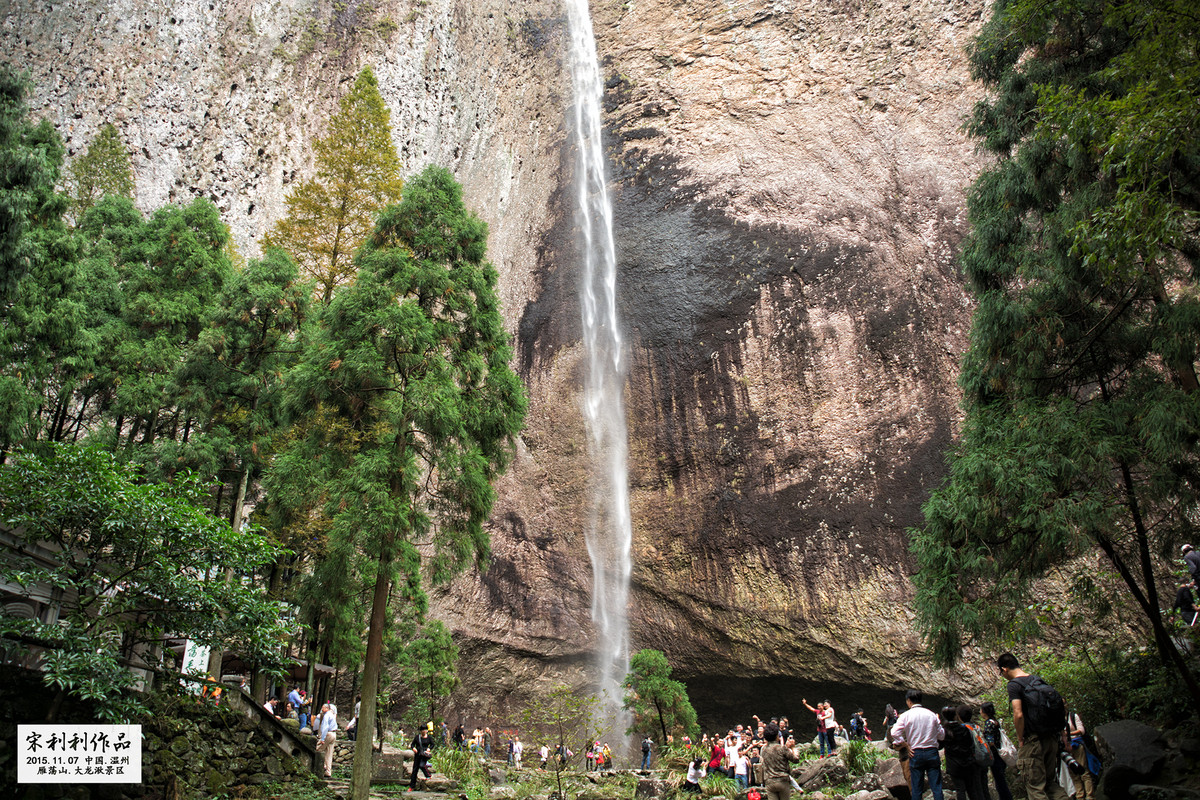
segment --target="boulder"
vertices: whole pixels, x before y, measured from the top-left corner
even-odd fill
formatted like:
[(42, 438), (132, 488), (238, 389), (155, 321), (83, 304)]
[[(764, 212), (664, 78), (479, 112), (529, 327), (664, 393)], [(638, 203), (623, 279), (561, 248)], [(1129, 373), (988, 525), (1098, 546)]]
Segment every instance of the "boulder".
[(517, 793), (514, 787), (507, 785), (494, 785), (489, 792), (489, 796), (495, 800), (510, 800), (516, 797)]
[(810, 792), (818, 788), (836, 785), (845, 781), (849, 775), (849, 771), (839, 758), (832, 756), (809, 763), (793, 774), (798, 784), (806, 791)]
[(418, 778), (418, 784), (424, 791), (445, 793), (459, 788), (459, 782), (451, 779), (445, 775), (439, 773), (435, 773), (427, 779)]
[(1164, 740), (1159, 731), (1151, 726), (1131, 720), (1123, 720), (1099, 726), (1094, 733), (1098, 749), (1105, 764), (1105, 769), (1101, 779), (1101, 790), (1105, 796), (1113, 798), (1130, 796), (1130, 790), (1133, 785), (1147, 783), (1156, 777), (1165, 763), (1167, 754)]
[(659, 797), (670, 791), (673, 785), (670, 781), (659, 779), (643, 777), (639, 779), (635, 792), (635, 799), (640, 800)]
[(881, 789), (873, 790), (868, 790), (864, 789), (852, 793), (846, 796), (844, 800), (890, 800), (891, 796), (889, 792)]
[(492, 768), (487, 771), (493, 786), (500, 786), (507, 783), (507, 774), (501, 770), (496, 768)]
[(1165, 787), (1135, 784), (1129, 788), (1129, 797), (1133, 800), (1200, 800), (1200, 792), (1180, 787)]
[(850, 785), (850, 791), (856, 793), (865, 792), (873, 792), (879, 790), (886, 790), (879, 776), (873, 773), (869, 773), (858, 777), (853, 780)]
[(409, 773), (405, 762), (404, 753), (400, 752), (380, 753), (375, 762), (373, 773), (373, 779), (382, 782), (404, 783), (409, 779)]
[(886, 758), (877, 762), (874, 769), (874, 774), (879, 778), (881, 787), (889, 792), (891, 796), (900, 800), (909, 800), (911, 793), (911, 789), (905, 777), (902, 764), (898, 758)]

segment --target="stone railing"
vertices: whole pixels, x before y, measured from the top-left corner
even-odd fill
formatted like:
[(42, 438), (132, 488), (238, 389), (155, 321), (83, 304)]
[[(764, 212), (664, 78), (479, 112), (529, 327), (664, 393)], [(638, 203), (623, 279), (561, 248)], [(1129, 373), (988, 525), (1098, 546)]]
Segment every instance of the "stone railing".
[(243, 690), (237, 687), (226, 685), (222, 687), (222, 702), (255, 724), (261, 733), (276, 744), (278, 748), (288, 755), (309, 765), (314, 774), (320, 774), (320, 768), (312, 736), (299, 733), (284, 724)]

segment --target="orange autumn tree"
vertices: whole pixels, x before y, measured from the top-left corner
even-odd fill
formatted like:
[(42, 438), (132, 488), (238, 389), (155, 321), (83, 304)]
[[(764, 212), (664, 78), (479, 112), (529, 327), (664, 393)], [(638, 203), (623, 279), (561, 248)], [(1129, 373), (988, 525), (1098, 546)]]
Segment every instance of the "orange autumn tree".
[(287, 198), (287, 213), (264, 238), (264, 245), (278, 247), (292, 255), (304, 276), (315, 281), (317, 299), (327, 306), (337, 288), (354, 282), (353, 255), (371, 231), (380, 210), (401, 200), (402, 184), (399, 158), (391, 136), (390, 113), (380, 94), (376, 78), (369, 67), (360, 72), (350, 92), (340, 101), (338, 112), (330, 119), (326, 135), (315, 143), (316, 174), (296, 187)]

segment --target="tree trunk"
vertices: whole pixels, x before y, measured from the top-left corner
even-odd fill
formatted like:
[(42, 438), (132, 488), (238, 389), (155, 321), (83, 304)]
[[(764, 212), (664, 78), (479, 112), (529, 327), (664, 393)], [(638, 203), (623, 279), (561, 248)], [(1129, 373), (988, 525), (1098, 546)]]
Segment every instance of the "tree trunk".
[[(375, 729), (377, 696), (382, 666), (383, 635), (390, 588), (389, 583), (396, 533), (392, 531), (385, 531), (379, 557), (371, 611), (363, 678), (363, 686), (359, 719), (359, 730), (371, 732)], [(358, 736), (355, 747), (350, 794), (351, 800), (368, 800), (373, 768), (372, 757), (374, 734)]]
[[(244, 467), (233, 511), (231, 526), (235, 533), (240, 532), (244, 513), (243, 509), (250, 469), (247, 463)], [(208, 668), (208, 675), (219, 681), (221, 667), (223, 662), (224, 652), (223, 647), (214, 647), (211, 652)], [(227, 586), (231, 584), (233, 572), (232, 568), (226, 568), (224, 575), (224, 581)], [(221, 617), (226, 618), (226, 614), (222, 612)]]

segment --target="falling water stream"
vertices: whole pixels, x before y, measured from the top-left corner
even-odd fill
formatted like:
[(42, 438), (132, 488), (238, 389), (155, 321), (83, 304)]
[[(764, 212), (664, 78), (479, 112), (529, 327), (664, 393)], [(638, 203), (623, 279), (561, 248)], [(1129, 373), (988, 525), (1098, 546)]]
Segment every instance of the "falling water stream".
[(598, 639), (596, 646), (597, 683), (601, 692), (600, 714), (606, 737), (623, 739), (627, 723), (620, 686), (627, 672), (629, 659), (627, 609), (631, 563), (632, 532), (627, 471), (627, 432), (623, 400), (625, 381), (625, 352), (616, 308), (616, 257), (601, 135), (602, 80), (587, 0), (566, 0), (571, 38), (571, 63), (574, 91), (573, 113), (577, 140), (578, 224), (581, 231), (584, 263), (581, 291), (583, 335), (587, 356), (584, 405), (593, 470), (593, 504), (585, 535), (593, 571), (592, 616)]

